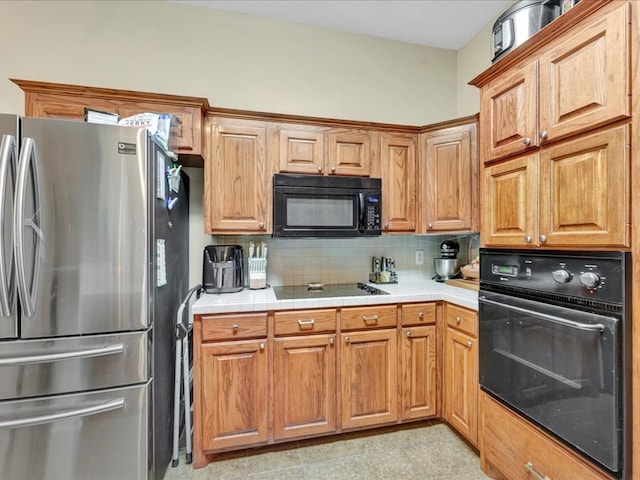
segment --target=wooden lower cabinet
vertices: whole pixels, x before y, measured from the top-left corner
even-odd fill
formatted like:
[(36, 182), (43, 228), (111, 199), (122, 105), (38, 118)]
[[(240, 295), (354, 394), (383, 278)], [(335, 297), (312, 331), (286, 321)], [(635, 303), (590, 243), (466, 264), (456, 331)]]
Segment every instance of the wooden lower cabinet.
[(402, 420), (427, 418), (437, 415), (437, 409), (436, 332), (436, 325), (403, 328), (401, 332), (401, 360), (400, 364), (401, 378), (401, 399), (400, 410)]
[(329, 433), (336, 431), (337, 386), (336, 381), (336, 357), (335, 334), (275, 338), (274, 342), (273, 381), (273, 432), (275, 440), (285, 439)]
[(343, 429), (371, 426), (397, 422), (398, 416), (397, 334), (395, 329), (389, 329), (341, 333), (341, 360), (340, 364), (341, 382), (341, 416)]
[(269, 434), (268, 425), (268, 356), (266, 350), (266, 339), (238, 341), (205, 344), (201, 345), (201, 387), (200, 398), (202, 402), (201, 425), (196, 427), (202, 429), (202, 450), (228, 449), (232, 447), (251, 446), (267, 443)]
[(600, 480), (612, 478), (586, 463), (578, 456), (511, 411), (483, 392), (480, 398), (482, 406), (482, 430), (483, 442), (481, 450), (481, 467), (491, 478), (499, 480), (530, 480), (534, 479), (569, 480)]
[(445, 329), (443, 378), (443, 416), (456, 430), (464, 436), (474, 445), (478, 446), (478, 394), (479, 390), (478, 375), (477, 313), (474, 311), (448, 304), (446, 308), (445, 316), (446, 324)]

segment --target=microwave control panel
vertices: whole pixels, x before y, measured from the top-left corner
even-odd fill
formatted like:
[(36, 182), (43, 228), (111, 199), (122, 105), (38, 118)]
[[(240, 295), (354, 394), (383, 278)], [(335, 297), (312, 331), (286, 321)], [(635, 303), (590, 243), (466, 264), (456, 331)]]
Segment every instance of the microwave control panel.
[(379, 196), (371, 195), (366, 195), (366, 205), (365, 209), (366, 221), (366, 230), (381, 230), (381, 202)]

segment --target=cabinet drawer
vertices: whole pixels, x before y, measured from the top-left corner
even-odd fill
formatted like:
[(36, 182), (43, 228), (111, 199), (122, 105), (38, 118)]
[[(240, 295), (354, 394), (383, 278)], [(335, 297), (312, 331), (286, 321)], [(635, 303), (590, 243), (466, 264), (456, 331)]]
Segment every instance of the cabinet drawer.
[(456, 306), (451, 304), (447, 304), (446, 309), (446, 319), (447, 325), (451, 327), (467, 333), (474, 336), (478, 336), (478, 329), (477, 314), (475, 311)]
[(285, 335), (307, 333), (331, 332), (336, 330), (336, 309), (322, 309), (320, 310), (305, 310), (286, 312), (279, 312), (275, 313), (275, 335)]
[[(504, 407), (487, 395), (483, 393), (484, 429), (482, 453), (488, 474), (494, 478), (503, 478), (511, 480), (530, 480), (534, 478), (577, 480), (602, 480), (609, 477), (599, 472), (593, 467), (509, 410)], [(540, 476), (533, 474), (532, 469)]]
[(430, 303), (412, 304), (402, 305), (402, 326), (434, 324), (436, 320), (436, 302)]
[(202, 316), (202, 341), (229, 340), (247, 338), (266, 337), (267, 333), (267, 313), (255, 313), (256, 314)]
[(371, 328), (383, 328), (396, 327), (397, 322), (396, 315), (396, 305), (390, 305), (388, 306), (361, 307), (345, 308), (341, 310), (341, 326), (342, 330), (364, 329)]

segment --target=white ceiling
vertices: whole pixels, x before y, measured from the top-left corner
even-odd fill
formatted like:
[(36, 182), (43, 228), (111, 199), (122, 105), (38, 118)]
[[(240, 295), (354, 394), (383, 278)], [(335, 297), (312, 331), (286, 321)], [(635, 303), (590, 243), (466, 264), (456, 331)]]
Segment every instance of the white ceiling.
[(317, 26), (342, 31), (368, 35), (434, 47), (458, 50), (463, 46), (512, 4), (514, 0), (177, 0), (181, 2), (220, 10), (268, 18), (285, 22)]

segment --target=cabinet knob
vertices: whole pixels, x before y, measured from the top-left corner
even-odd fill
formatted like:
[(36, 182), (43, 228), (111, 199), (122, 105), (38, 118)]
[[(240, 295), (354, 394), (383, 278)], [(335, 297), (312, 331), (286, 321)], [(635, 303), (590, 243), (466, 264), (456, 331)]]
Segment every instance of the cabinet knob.
[(265, 345), (264, 343), (260, 343), (260, 350), (264, 350), (265, 349)]
[(411, 332), (409, 329), (406, 333), (407, 338), (408, 337), (411, 337)]
[(389, 224), (387, 223), (385, 223), (384, 226), (385, 229), (389, 229)]
[(331, 172), (334, 173), (335, 173), (336, 169), (336, 167), (334, 166), (332, 167), (331, 168)]
[(529, 145), (531, 144), (531, 139), (529, 137), (525, 137), (524, 139), (523, 137), (523, 144), (528, 146)]
[(347, 336), (345, 338), (345, 343), (348, 343), (346, 344), (350, 343), (350, 338), (351, 337)]
[(335, 341), (333, 337), (332, 336), (329, 340), (329, 344), (332, 345), (334, 345)]
[(532, 237), (530, 236), (526, 236), (524, 239), (525, 242), (527, 243), (531, 243), (532, 239)]
[(546, 131), (541, 131), (539, 134), (540, 138), (542, 139), (546, 139), (548, 136), (548, 132)]
[(421, 321), (424, 317), (424, 313), (423, 312), (419, 312), (418, 315), (418, 317)]
[(429, 223), (427, 227), (429, 228), (427, 229), (433, 229), (433, 224), (431, 223)]
[(232, 329), (235, 333), (236, 332), (240, 329), (239, 328), (238, 324), (234, 324), (233, 326), (232, 324)]
[(259, 229), (263, 230), (265, 227), (265, 226), (264, 222), (260, 222), (259, 225)]
[(318, 166), (318, 172), (322, 172), (322, 166)]
[(472, 347), (472, 343), (471, 341), (467, 341), (466, 346), (468, 347), (466, 348), (470, 348)]
[(461, 322), (461, 318), (458, 316), (455, 318), (456, 324), (460, 324)]
[(545, 243), (546, 241), (547, 240), (545, 235), (540, 235), (539, 238), (540, 243)]

